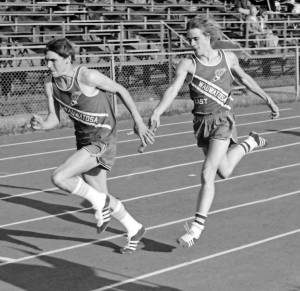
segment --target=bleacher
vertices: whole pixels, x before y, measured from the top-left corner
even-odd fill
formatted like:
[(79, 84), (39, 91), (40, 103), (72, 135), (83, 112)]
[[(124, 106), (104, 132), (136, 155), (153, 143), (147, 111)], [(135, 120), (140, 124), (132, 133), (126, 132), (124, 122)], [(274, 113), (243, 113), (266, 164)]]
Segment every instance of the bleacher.
[[(175, 1), (116, 1), (112, 0), (108, 1), (34, 1), (7, 1), (1, 3), (0, 21), (0, 39), (6, 39), (12, 43), (16, 41), (26, 46), (42, 45), (54, 37), (60, 36), (68, 38), (79, 46), (88, 41), (91, 45), (99, 43), (98, 50), (104, 52), (123, 53), (127, 50), (131, 51), (135, 49), (139, 50), (147, 49), (165, 51), (170, 50), (169, 40), (174, 41), (173, 50), (184, 50), (184, 44), (178, 35), (184, 36), (188, 19), (199, 14), (211, 14), (221, 25), (226, 39), (234, 39), (243, 47), (249, 47), (247, 34), (243, 28), (242, 16), (233, 10), (230, 3), (217, 1), (200, 1), (196, 4), (191, 1), (183, 1), (179, 4)], [(299, 30), (300, 19), (287, 14), (285, 18), (282, 14), (279, 18), (272, 15), (269, 25), (277, 32), (282, 46), (297, 44), (300, 37)]]
[[(197, 5), (196, 10), (191, 4), (177, 5), (170, 1), (164, 1), (163, 4), (155, 1), (147, 1), (147, 4), (143, 3), (136, 3), (129, 1), (127, 3), (116, 1), (107, 2), (103, 4), (104, 1), (95, 1), (91, 2), (87, 1), (37, 1), (29, 2), (11, 1), (1, 2), (0, 20), (0, 37), (6, 39), (13, 43), (16, 41), (26, 46), (32, 44), (41, 45), (50, 39), (57, 36), (62, 36), (67, 37), (76, 43), (87, 41), (101, 42), (103, 44), (115, 42), (119, 40), (128, 46), (130, 50), (136, 48), (139, 50), (143, 49), (142, 43), (147, 43), (152, 42), (150, 49), (152, 49), (156, 42), (163, 39), (161, 35), (161, 26), (154, 22), (164, 21), (171, 27), (180, 33), (184, 32), (187, 18), (202, 13), (217, 12), (224, 9), (224, 5), (217, 5), (201, 4)], [(120, 51), (116, 45), (116, 53), (124, 51), (122, 46)], [(142, 42), (140, 46), (135, 45), (138, 41)], [(115, 22), (119, 26), (116, 28)], [(129, 40), (133, 40), (131, 45)], [(147, 44), (144, 48), (149, 48)]]
[[(268, 24), (276, 31), (279, 38), (279, 45), (286, 49), (277, 49), (263, 50), (247, 37), (247, 27), (242, 15), (234, 10), (231, 4), (225, 1), (209, 0), (204, 1), (170, 0), (166, 1), (152, 0), (124, 0), (78, 1), (73, 0), (63, 1), (40, 1), (36, 0), (26, 1), (7, 1), (0, 3), (0, 33), (1, 45), (0, 70), (18, 77), (17, 70), (21, 70), (20, 77), (27, 66), (34, 67), (39, 77), (30, 80), (26, 79), (27, 83), (36, 84), (36, 80), (40, 80), (45, 70), (43, 66), (43, 50), (45, 43), (55, 37), (66, 37), (74, 43), (78, 62), (93, 66), (99, 66), (109, 74), (109, 68), (115, 66), (115, 77), (126, 86), (136, 86), (140, 82), (150, 90), (157, 90), (161, 83), (170, 82), (176, 62), (190, 49), (185, 38), (186, 26), (189, 19), (200, 14), (213, 15), (222, 28), (223, 34), (223, 40), (234, 43), (234, 46), (240, 48), (241, 63), (250, 74), (263, 67), (262, 75), (271, 74), (275, 76), (283, 72), (291, 73), (293, 64), (287, 46), (294, 47), (300, 41), (300, 17), (286, 13), (280, 15), (270, 13)], [(24, 77), (16, 78), (18, 82), (24, 82)], [(169, 53), (175, 53), (174, 57)], [(245, 53), (241, 48), (245, 48)]]

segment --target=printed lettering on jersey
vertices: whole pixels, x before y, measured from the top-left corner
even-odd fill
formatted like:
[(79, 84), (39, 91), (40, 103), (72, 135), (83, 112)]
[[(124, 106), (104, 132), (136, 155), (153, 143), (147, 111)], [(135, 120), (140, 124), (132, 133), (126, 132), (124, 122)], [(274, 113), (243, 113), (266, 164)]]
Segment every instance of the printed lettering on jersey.
[(198, 105), (208, 104), (208, 98), (202, 98), (194, 97), (194, 103)]
[(207, 97), (216, 102), (222, 106), (227, 107), (226, 103), (227, 103), (229, 96), (229, 94), (223, 90), (223, 89), (211, 82), (198, 76), (194, 76), (193, 81), (192, 79), (191, 86), (197, 91)]
[(226, 72), (227, 71), (226, 68), (220, 68), (222, 69), (217, 69), (215, 72), (215, 74), (212, 80), (210, 81), (215, 82), (221, 79), (221, 78)]
[(106, 113), (96, 113), (84, 112), (80, 110), (74, 108), (66, 104), (57, 98), (55, 98), (60, 104), (66, 113), (72, 118), (85, 124), (95, 127), (102, 127), (106, 128), (111, 129), (111, 126), (107, 124), (103, 124), (101, 123), (103, 119), (104, 118), (108, 116), (108, 114)]

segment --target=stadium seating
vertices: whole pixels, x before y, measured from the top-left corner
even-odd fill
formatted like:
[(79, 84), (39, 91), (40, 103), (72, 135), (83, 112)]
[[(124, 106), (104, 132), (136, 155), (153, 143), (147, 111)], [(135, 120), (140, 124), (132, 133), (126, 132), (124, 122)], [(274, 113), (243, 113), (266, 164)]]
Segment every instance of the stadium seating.
[[(199, 14), (212, 15), (219, 23), (223, 32), (223, 42), (217, 45), (229, 49), (239, 49), (237, 53), (242, 66), (249, 74), (259, 78), (274, 78), (278, 84), (280, 74), (295, 76), (295, 61), (293, 51), (288, 51), (286, 45), (293, 46), (298, 43), (300, 38), (299, 31), (300, 21), (298, 16), (285, 13), (280, 14), (270, 13), (268, 25), (277, 32), (279, 43), (284, 49), (267, 49), (255, 48), (248, 51), (247, 27), (242, 15), (234, 10), (228, 1), (214, 0), (193, 1), (189, 0), (86, 0), (58, 0), (46, 1), (30, 0), (0, 1), (0, 37), (1, 41), (0, 72), (1, 85), (0, 96), (0, 107), (5, 109), (0, 115), (12, 115), (18, 112), (41, 110), (46, 107), (46, 100), (41, 101), (44, 95), (43, 81), (47, 71), (44, 65), (43, 57), (45, 43), (55, 37), (66, 37), (74, 42), (77, 61), (98, 69), (105, 74), (112, 77), (129, 89), (136, 101), (158, 98), (172, 79), (177, 63), (190, 49), (185, 38), (186, 26), (189, 19)], [(188, 94), (188, 86), (184, 86), (180, 97), (186, 98)], [(296, 79), (292, 77), (287, 81), (291, 82)], [(239, 91), (245, 88), (237, 86)], [(283, 80), (285, 86), (287, 80)]]
[[(144, 50), (153, 52), (174, 51), (184, 50), (186, 47), (182, 38), (185, 32), (188, 19), (199, 14), (212, 14), (222, 27), (225, 39), (233, 39), (242, 46), (248, 47), (249, 41), (240, 13), (235, 12), (229, 3), (217, 1), (200, 1), (196, 4), (191, 1), (160, 1), (156, 0), (146, 1), (119, 1), (115, 0), (99, 1), (77, 1), (73, 0), (47, 1), (41, 1), (33, 0), (32, 2), (24, 1), (6, 1), (1, 3), (0, 20), (0, 38), (12, 43), (17, 42), (29, 47), (31, 53), (39, 53), (40, 49), (33, 46), (41, 46), (54, 37), (60, 36), (68, 38), (78, 46), (78, 51), (86, 53), (131, 53), (135, 50), (140, 53)], [(299, 17), (289, 14), (270, 14), (269, 26), (278, 32), (279, 41), (281, 46), (294, 45), (299, 42), (300, 36), (299, 30), (300, 22)]]

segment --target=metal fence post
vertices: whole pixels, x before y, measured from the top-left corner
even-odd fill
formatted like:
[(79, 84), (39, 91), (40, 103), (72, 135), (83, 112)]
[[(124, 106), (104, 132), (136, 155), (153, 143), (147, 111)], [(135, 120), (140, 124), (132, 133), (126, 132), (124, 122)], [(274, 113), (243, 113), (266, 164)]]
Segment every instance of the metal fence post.
[(300, 85), (300, 80), (299, 73), (300, 75), (299, 68), (300, 70), (299, 61), (299, 46), (296, 46), (296, 75), (295, 73), (296, 81), (296, 101), (298, 101), (300, 96), (299, 97), (300, 93), (299, 87)]
[(164, 47), (165, 31), (164, 22), (162, 21), (160, 21), (160, 31), (161, 35), (160, 36), (161, 52), (164, 52)]
[(169, 83), (171, 82), (172, 78), (172, 53), (171, 55), (172, 51), (172, 34), (171, 30), (168, 29), (168, 60), (169, 58), (168, 65), (168, 77)]
[[(111, 56), (111, 66), (110, 71), (111, 79), (115, 81), (116, 81), (115, 66), (115, 57), (113, 53)], [(117, 101), (117, 97), (116, 94), (113, 94), (113, 104), (112, 102), (113, 106), (113, 109), (115, 113), (116, 117), (118, 113)]]

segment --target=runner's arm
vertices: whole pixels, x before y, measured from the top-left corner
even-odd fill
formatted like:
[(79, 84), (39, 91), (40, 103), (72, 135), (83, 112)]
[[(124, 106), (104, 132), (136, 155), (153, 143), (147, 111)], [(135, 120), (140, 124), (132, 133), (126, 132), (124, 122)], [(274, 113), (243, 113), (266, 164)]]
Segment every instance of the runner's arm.
[(183, 59), (179, 64), (176, 69), (175, 77), (173, 81), (169, 87), (168, 87), (163, 96), (163, 97), (152, 113), (149, 123), (152, 125), (152, 124), (156, 124), (157, 129), (160, 125), (160, 117), (171, 104), (177, 96), (179, 92), (182, 87), (187, 76), (193, 66), (192, 61), (189, 59)]
[(46, 80), (45, 85), (45, 89), (48, 100), (48, 114), (46, 118), (45, 119), (41, 116), (36, 114), (33, 115), (30, 122), (32, 128), (36, 130), (46, 130), (54, 128), (59, 124), (59, 117), (60, 119), (59, 111), (59, 107), (58, 103), (54, 101), (53, 95), (52, 84), (49, 80)]
[(86, 84), (90, 86), (98, 88), (112, 93), (116, 93), (130, 113), (135, 123), (135, 130), (141, 139), (144, 144), (152, 144), (154, 141), (154, 133), (148, 129), (143, 120), (138, 110), (134, 101), (129, 92), (125, 87), (111, 79), (106, 76), (98, 71), (94, 70), (84, 70), (81, 80)]
[(270, 96), (258, 85), (256, 81), (241, 68), (239, 64), (237, 56), (233, 53), (231, 52), (227, 52), (226, 54), (228, 58), (229, 62), (229, 65), (231, 70), (248, 89), (255, 94), (265, 101), (266, 103), (270, 108), (272, 112), (272, 118), (276, 118), (279, 117), (279, 109), (278, 107)]

